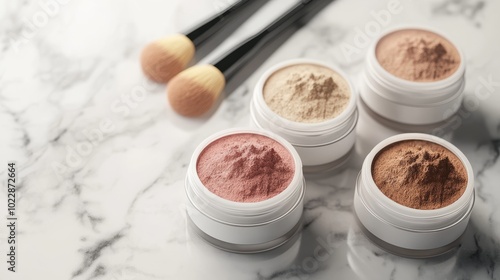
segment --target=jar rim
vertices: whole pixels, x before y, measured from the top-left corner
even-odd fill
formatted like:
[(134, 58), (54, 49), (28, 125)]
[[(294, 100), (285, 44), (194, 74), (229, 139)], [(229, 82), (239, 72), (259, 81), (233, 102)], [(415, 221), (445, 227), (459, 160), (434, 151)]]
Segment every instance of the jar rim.
[[(458, 45), (441, 31), (429, 26), (421, 25), (399, 25), (382, 32), (376, 39), (370, 48), (367, 57), (368, 62), (373, 61), (372, 65), (379, 74), (392, 86), (408, 88), (412, 88), (418, 91), (427, 91), (438, 90), (442, 88), (448, 87), (456, 83), (464, 76), (465, 70), (465, 55)], [(425, 82), (410, 81), (396, 76), (391, 73), (381, 66), (376, 56), (376, 48), (381, 39), (390, 34), (396, 32), (405, 30), (420, 30), (433, 33), (443, 38), (452, 44), (457, 51), (460, 57), (460, 64), (453, 74), (443, 79), (435, 81)]]
[[(363, 175), (368, 183), (367, 187), (375, 199), (388, 210), (401, 216), (411, 217), (432, 218), (443, 217), (459, 211), (468, 205), (474, 192), (474, 177), (472, 168), (470, 163), (462, 152), (455, 146), (449, 142), (441, 138), (429, 134), (417, 133), (406, 133), (393, 136), (386, 139), (377, 144), (366, 157), (362, 169)], [(373, 179), (371, 169), (375, 156), (384, 148), (392, 144), (410, 140), (421, 140), (431, 142), (439, 145), (447, 149), (455, 155), (463, 165), (467, 173), (468, 178), (466, 188), (463, 194), (455, 201), (449, 205), (435, 209), (415, 209), (398, 203), (386, 196), (377, 186)]]
[[(192, 183), (191, 187), (197, 197), (201, 199), (208, 207), (203, 208), (206, 210), (209, 208), (219, 213), (237, 213), (241, 216), (264, 215), (270, 212), (276, 211), (281, 206), (295, 203), (296, 198), (300, 196), (300, 192), (303, 187), (303, 183), (302, 164), (299, 156), (291, 144), (281, 137), (271, 132), (262, 129), (242, 128), (230, 128), (213, 134), (200, 143), (193, 153), (189, 167), (187, 177), (190, 177)], [(221, 197), (213, 193), (204, 186), (197, 172), (196, 164), (201, 153), (209, 144), (221, 138), (232, 135), (243, 134), (247, 133), (261, 135), (269, 138), (275, 141), (284, 147), (291, 155), (294, 161), (294, 173), (290, 184), (280, 193), (266, 200), (255, 202), (238, 202), (229, 200)]]
[[(281, 127), (286, 127), (286, 130), (317, 133), (318, 132), (324, 132), (336, 129), (343, 124), (349, 121), (356, 109), (357, 92), (354, 87), (348, 75), (337, 66), (332, 64), (326, 63), (318, 60), (306, 58), (299, 58), (297, 59), (291, 59), (283, 61), (266, 70), (259, 79), (255, 87), (254, 94), (254, 99), (259, 103), (263, 113), (281, 125)], [(275, 72), (287, 67), (301, 64), (309, 64), (321, 66), (339, 74), (348, 84), (350, 92), (350, 97), (347, 107), (336, 117), (319, 122), (312, 123), (298, 122), (287, 119), (271, 110), (267, 103), (265, 101), (263, 95), (263, 89), (266, 82)]]

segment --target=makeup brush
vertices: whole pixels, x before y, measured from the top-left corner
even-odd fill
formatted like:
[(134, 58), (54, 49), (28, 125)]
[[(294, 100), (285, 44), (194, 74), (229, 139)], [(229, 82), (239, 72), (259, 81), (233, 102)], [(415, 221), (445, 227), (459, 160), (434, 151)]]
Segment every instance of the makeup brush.
[(240, 0), (223, 11), (213, 16), (202, 23), (191, 31), (185, 34), (174, 34), (150, 43), (144, 48), (141, 54), (141, 64), (143, 71), (148, 78), (159, 83), (166, 83), (174, 76), (183, 70), (194, 57), (196, 47), (200, 46), (204, 41), (220, 29), (230, 20), (234, 18), (253, 1), (247, 0)]
[(207, 112), (212, 107), (225, 86), (225, 81), (237, 71), (240, 67), (251, 59), (264, 45), (287, 27), (305, 15), (315, 7), (315, 3), (321, 2), (321, 0), (302, 0), (269, 25), (257, 33), (238, 45), (231, 51), (211, 65), (197, 65), (189, 68), (176, 75), (170, 82), (167, 88), (167, 93), (168, 99), (172, 107), (178, 114), (189, 117), (197, 117)]

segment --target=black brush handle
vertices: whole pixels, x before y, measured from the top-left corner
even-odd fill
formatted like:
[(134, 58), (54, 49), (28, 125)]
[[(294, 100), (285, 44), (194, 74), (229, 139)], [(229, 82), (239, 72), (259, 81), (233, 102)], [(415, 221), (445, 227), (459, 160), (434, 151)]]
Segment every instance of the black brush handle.
[(227, 21), (235, 17), (238, 13), (246, 8), (253, 1), (247, 0), (241, 0), (230, 6), (224, 10), (206, 20), (185, 34), (193, 43), (196, 46), (198, 46), (204, 41), (212, 35), (223, 27)]
[(244, 41), (227, 54), (214, 63), (212, 64), (221, 71), (227, 79), (229, 77), (239, 68), (244, 64), (267, 42), (310, 11), (314, 7), (313, 3), (321, 0), (302, 0), (284, 14), (256, 34)]

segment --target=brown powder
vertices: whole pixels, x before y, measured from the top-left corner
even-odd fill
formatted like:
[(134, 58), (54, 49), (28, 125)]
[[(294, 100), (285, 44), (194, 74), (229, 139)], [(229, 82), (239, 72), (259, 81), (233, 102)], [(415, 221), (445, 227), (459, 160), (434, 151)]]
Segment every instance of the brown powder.
[(263, 94), (264, 100), (272, 111), (285, 118), (292, 121), (310, 123), (321, 122), (336, 117), (346, 108), (350, 98), (350, 90), (347, 81), (334, 71), (325, 67), (312, 64), (298, 64), (283, 68), (277, 71), (270, 76), (264, 85)]
[(431, 142), (420, 140), (409, 140), (395, 143), (386, 147), (375, 156), (372, 166), (372, 176), (379, 189), (388, 197), (398, 203), (411, 208), (420, 209), (438, 209), (451, 204), (460, 198), (464, 192), (467, 184), (467, 173), (462, 163), (455, 154), (442, 146)]
[(458, 68), (460, 64), (460, 56), (456, 47), (450, 42), (436, 33), (423, 30), (413, 29), (406, 29), (393, 32), (383, 37), (378, 43), (376, 49), (376, 55), (377, 59), (383, 68), (394, 75), (403, 79), (420, 82), (429, 82), (441, 80), (446, 78), (453, 74)]
[(256, 202), (266, 200), (277, 195), (286, 189), (292, 180), (295, 172), (294, 159), (288, 150), (279, 143), (272, 139), (258, 134), (243, 133), (226, 136), (213, 142), (204, 149), (198, 158), (197, 167), (198, 176), (207, 189), (219, 196), (232, 201), (243, 202)]

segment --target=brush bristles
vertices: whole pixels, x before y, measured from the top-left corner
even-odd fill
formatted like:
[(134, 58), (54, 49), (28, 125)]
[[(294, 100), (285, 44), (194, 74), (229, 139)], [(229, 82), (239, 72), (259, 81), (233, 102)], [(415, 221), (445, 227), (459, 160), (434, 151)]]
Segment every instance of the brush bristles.
[(189, 117), (197, 117), (207, 112), (213, 106), (225, 85), (225, 79), (223, 74), (215, 67), (211, 65), (199, 65), (190, 68), (180, 73), (170, 81), (167, 90), (168, 99), (173, 109), (181, 115)]
[(184, 70), (187, 65), (193, 58), (195, 51), (195, 47), (191, 40), (184, 35), (180, 34), (176, 34), (156, 41), (151, 43), (145, 47), (141, 55), (141, 65), (144, 72), (147, 77), (152, 80), (159, 83), (166, 83), (172, 78), (180, 72)]

